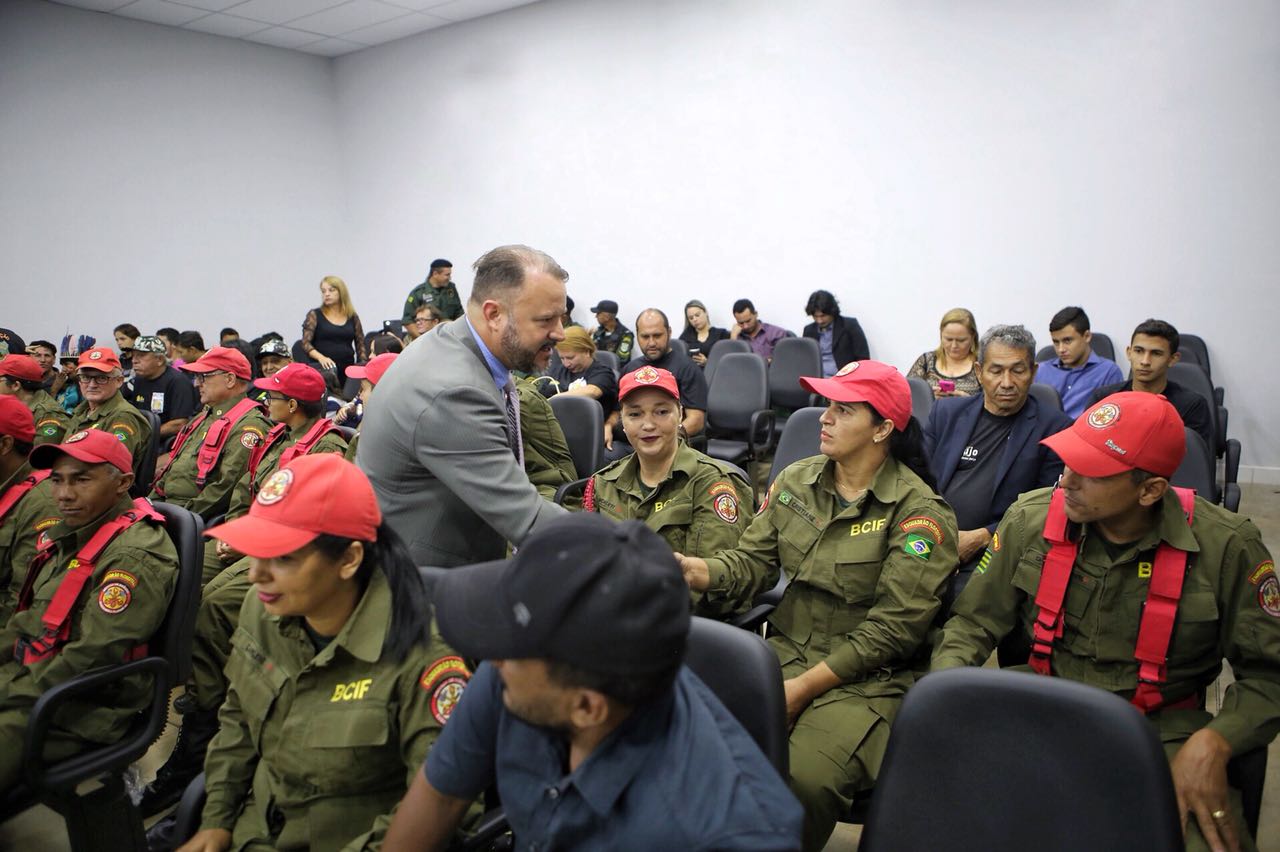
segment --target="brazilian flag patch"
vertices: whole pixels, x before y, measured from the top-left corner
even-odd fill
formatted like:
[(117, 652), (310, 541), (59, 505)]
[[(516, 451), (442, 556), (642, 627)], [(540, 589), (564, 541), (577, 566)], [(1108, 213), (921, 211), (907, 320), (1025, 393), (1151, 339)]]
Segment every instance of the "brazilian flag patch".
[(909, 534), (903, 548), (905, 552), (923, 561), (927, 561), (931, 558), (933, 547), (933, 542), (927, 538), (917, 534)]

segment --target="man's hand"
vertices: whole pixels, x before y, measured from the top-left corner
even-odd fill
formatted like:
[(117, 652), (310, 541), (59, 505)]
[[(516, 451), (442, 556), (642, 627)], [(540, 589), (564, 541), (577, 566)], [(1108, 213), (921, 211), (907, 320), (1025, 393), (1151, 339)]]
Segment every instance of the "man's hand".
[(984, 527), (973, 530), (959, 530), (957, 545), (959, 559), (964, 562), (970, 559), (991, 543), (991, 535)]
[(691, 589), (695, 591), (706, 591), (709, 586), (709, 571), (706, 561), (697, 557), (686, 556), (676, 551), (675, 556), (682, 570), (685, 579)]
[(222, 540), (218, 540), (216, 547), (216, 554), (220, 561), (225, 564), (234, 563), (244, 556)]
[(188, 841), (177, 850), (177, 852), (223, 852), (230, 848), (232, 839), (231, 832), (225, 829), (206, 829), (198, 832)]
[(730, 331), (730, 338), (735, 340), (739, 338), (741, 331), (741, 327), (735, 323)]
[(1170, 765), (1180, 815), (1185, 835), (1189, 814), (1194, 816), (1207, 843), (1213, 852), (1239, 852), (1240, 846), (1229, 802), (1226, 769), (1232, 750), (1225, 739), (1215, 731), (1205, 728), (1196, 732), (1179, 748)]

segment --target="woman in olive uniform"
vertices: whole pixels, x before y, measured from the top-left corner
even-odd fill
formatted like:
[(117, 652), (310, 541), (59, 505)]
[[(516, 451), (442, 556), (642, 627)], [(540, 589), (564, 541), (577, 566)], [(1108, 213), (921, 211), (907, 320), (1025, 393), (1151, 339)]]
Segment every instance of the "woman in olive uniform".
[(674, 551), (708, 556), (735, 547), (746, 526), (753, 504), (751, 487), (742, 474), (726, 464), (688, 447), (678, 437), (682, 416), (678, 386), (672, 373), (649, 365), (622, 376), (619, 392), (622, 427), (635, 452), (594, 474), (584, 494), (584, 508), (621, 520), (639, 519), (665, 539)]
[(358, 468), (333, 453), (298, 457), (266, 479), (247, 515), (208, 532), (249, 556), (254, 592), (246, 596), (227, 669), (229, 690), (205, 764), (207, 796), (199, 832), (181, 849), (187, 852), (256, 848), (331, 850), (377, 846), (394, 809), (463, 691), (470, 672), (429, 626), (429, 595), (403, 544), (383, 522), (370, 482)]
[(706, 607), (727, 612), (742, 607), (778, 580), (779, 565), (790, 582), (770, 620), (770, 642), (782, 663), (790, 734), (792, 789), (805, 807), (805, 850), (821, 850), (837, 821), (848, 813), (854, 794), (873, 785), (901, 697), (914, 681), (913, 665), (927, 660), (926, 634), (940, 609), (944, 587), (957, 566), (955, 514), (932, 489), (922, 451), (920, 426), (911, 416), (910, 389), (904, 377), (893, 367), (870, 360), (847, 364), (831, 379), (803, 378), (801, 384), (830, 401), (821, 421), (820, 456), (800, 460), (781, 472), (737, 548), (704, 560), (679, 554), (687, 579)]

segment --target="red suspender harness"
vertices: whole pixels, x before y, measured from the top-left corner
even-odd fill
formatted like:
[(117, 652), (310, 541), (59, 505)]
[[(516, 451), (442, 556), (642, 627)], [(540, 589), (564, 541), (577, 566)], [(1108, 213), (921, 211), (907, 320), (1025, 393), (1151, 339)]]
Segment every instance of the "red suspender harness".
[(45, 469), (34, 472), (20, 482), (13, 485), (0, 498), (0, 523), (8, 514), (21, 500), (31, 490), (51, 474), (50, 470)]
[(256, 483), (257, 471), (263, 459), (272, 446), (289, 430), (285, 423), (279, 423), (271, 428), (263, 441), (256, 445), (250, 453), (247, 469), (251, 483)]
[[(251, 411), (260, 408), (260, 404), (247, 396), (217, 419), (207, 432), (197, 451), (197, 486), (202, 488), (219, 459), (222, 451), (236, 423)], [(159, 486), (169, 467), (178, 456), (186, 442), (210, 414), (207, 409), (181, 429), (175, 439), (168, 462), (155, 478), (153, 487), (163, 498), (164, 492)]]
[[(19, 638), (14, 647), (14, 659), (26, 666), (56, 655), (71, 635), (70, 612), (94, 570), (96, 561), (112, 540), (123, 531), (144, 518), (163, 524), (163, 518), (146, 499), (138, 498), (130, 509), (100, 527), (70, 562), (41, 619), (45, 631), (39, 636), (31, 639)], [(18, 613), (27, 610), (31, 605), (35, 582), (43, 567), (52, 557), (55, 545), (48, 541), (37, 552), (20, 593), (17, 608)], [(145, 643), (131, 650), (126, 659), (136, 659), (146, 654)]]
[[(1130, 702), (1145, 714), (1159, 708), (1164, 704), (1160, 689), (1167, 678), (1166, 660), (1187, 564), (1187, 553), (1161, 541), (1154, 558), (1147, 596), (1141, 617), (1134, 655), (1139, 664), (1138, 686)], [(1045, 558), (1035, 600), (1037, 612), (1033, 625), (1032, 648), (1028, 664), (1037, 673), (1051, 676), (1051, 656), (1054, 641), (1063, 634), (1062, 608), (1066, 590), (1079, 548), (1064, 510), (1064, 492), (1057, 488), (1052, 495), (1043, 533), (1051, 547)], [(1194, 512), (1194, 490), (1174, 488), (1188, 523), (1192, 523)]]
[(594, 475), (588, 479), (584, 489), (582, 503), (583, 511), (592, 512), (596, 511), (594, 496)]
[(315, 445), (323, 436), (336, 429), (331, 420), (322, 417), (296, 442), (282, 452), (278, 467), (283, 467), (297, 457), (308, 454)]

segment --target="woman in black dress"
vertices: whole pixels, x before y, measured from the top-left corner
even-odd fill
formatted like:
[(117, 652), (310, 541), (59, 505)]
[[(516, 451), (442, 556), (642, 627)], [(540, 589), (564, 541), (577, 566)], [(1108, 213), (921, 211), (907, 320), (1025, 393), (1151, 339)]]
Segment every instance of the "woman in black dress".
[(346, 368), (368, 359), (364, 344), (364, 334), (360, 319), (354, 308), (345, 282), (337, 276), (327, 276), (321, 282), (322, 305), (308, 312), (303, 324), (302, 345), (305, 352), (321, 369), (344, 375)]
[(690, 300), (684, 308), (686, 325), (679, 337), (687, 346), (692, 360), (700, 367), (705, 367), (711, 347), (720, 340), (730, 338), (729, 332), (725, 329), (711, 326), (705, 306), (700, 300)]

